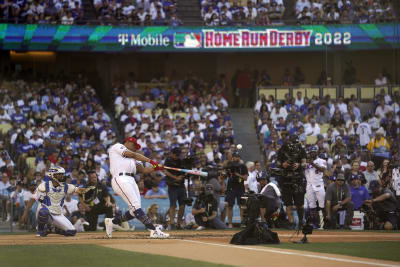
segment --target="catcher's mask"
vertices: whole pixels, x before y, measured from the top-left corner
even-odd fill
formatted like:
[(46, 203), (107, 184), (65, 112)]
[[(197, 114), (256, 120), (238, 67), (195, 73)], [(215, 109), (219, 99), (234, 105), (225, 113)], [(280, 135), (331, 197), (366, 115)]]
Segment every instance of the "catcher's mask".
[(63, 167), (55, 166), (57, 167), (53, 167), (48, 170), (48, 176), (49, 176), (51, 180), (55, 181), (60, 184), (60, 185), (65, 183), (66, 179), (65, 174), (65, 170)]

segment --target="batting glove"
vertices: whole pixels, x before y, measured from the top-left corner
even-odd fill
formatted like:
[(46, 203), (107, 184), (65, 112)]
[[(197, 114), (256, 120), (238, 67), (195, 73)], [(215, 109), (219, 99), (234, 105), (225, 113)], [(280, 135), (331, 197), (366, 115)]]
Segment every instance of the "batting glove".
[(154, 161), (155, 160), (150, 160), (150, 164), (154, 167), (152, 168), (155, 168), (160, 164)]
[(157, 166), (153, 166), (155, 171), (164, 170), (164, 166), (160, 164), (155, 165)]

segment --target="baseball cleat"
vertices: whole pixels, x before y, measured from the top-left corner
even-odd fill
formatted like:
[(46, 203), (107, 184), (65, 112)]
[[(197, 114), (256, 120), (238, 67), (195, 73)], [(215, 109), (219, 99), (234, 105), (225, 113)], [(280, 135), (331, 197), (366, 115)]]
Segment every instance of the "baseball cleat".
[(112, 218), (106, 218), (104, 222), (105, 222), (106, 234), (108, 238), (112, 238), (113, 225)]
[(154, 230), (150, 230), (150, 238), (160, 239), (164, 239), (169, 237), (169, 234), (162, 232), (159, 227), (155, 227), (157, 228)]
[(46, 237), (47, 236), (47, 232), (45, 231), (38, 231), (36, 235), (38, 237)]

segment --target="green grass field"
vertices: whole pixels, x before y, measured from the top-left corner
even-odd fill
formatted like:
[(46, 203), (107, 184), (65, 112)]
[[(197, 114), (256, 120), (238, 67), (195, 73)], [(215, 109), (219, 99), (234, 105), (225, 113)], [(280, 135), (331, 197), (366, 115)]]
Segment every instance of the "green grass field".
[(206, 267), (227, 266), (229, 265), (221, 265), (204, 262), (175, 258), (176, 257), (160, 256), (126, 251), (114, 249), (93, 245), (16, 245), (14, 246), (0, 246), (0, 262), (1, 267), (53, 267), (76, 266), (92, 267), (113, 266), (123, 267), (127, 266), (131, 267), (136, 266), (144, 267), (149, 266), (156, 266), (171, 267), (175, 266), (200, 267)]
[(324, 243), (292, 244), (294, 243), (284, 243), (277, 245), (266, 245), (264, 246), (286, 249), (290, 249), (324, 253), (337, 254), (367, 258), (386, 260), (396, 261), (400, 261), (400, 242), (384, 241), (380, 242), (366, 242)]

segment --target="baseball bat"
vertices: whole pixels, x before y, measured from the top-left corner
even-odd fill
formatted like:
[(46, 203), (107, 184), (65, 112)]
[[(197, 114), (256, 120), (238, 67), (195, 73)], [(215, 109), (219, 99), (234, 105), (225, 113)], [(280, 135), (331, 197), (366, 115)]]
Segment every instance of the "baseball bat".
[(199, 176), (206, 177), (208, 176), (208, 173), (206, 172), (199, 171), (195, 170), (191, 170), (187, 169), (177, 168), (164, 166), (164, 169), (173, 170), (181, 172), (190, 174)]

